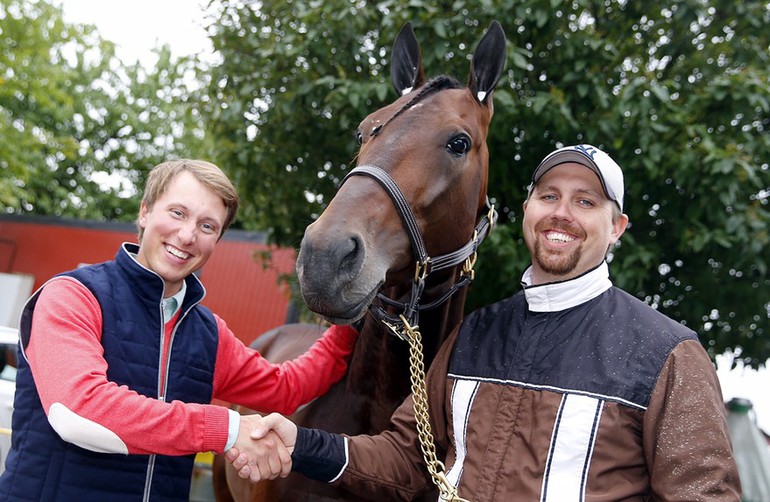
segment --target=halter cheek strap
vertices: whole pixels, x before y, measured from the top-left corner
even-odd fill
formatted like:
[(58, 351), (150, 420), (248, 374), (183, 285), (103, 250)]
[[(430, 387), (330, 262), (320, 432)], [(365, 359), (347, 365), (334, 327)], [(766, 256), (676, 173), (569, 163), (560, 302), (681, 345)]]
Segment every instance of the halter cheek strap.
[[(473, 266), (476, 260), (476, 252), (478, 247), (497, 222), (497, 212), (486, 198), (487, 211), (480, 219), (469, 242), (453, 252), (432, 258), (428, 254), (424, 241), (412, 209), (397, 184), (387, 172), (378, 166), (370, 165), (362, 165), (351, 170), (342, 181), (342, 185), (352, 176), (368, 176), (374, 179), (382, 186), (393, 202), (409, 238), (416, 264), (415, 275), (409, 300), (405, 303), (398, 302), (378, 293), (378, 298), (386, 304), (404, 310), (402, 315), (393, 316), (377, 305), (371, 304), (370, 310), (374, 316), (386, 323), (397, 336), (406, 339), (403, 333), (404, 325), (402, 317), (406, 319), (411, 326), (417, 326), (420, 310), (427, 310), (439, 306), (461, 288), (467, 286), (473, 279)], [(425, 286), (425, 280), (430, 273), (456, 266), (465, 263), (462, 274), (456, 283), (438, 299), (425, 306), (418, 305)]]
[(388, 194), (393, 202), (405, 228), (411, 243), (414, 256), (418, 263), (427, 264), (429, 258), (425, 244), (415, 217), (408, 202), (397, 184), (387, 172), (378, 166), (370, 165), (363, 165), (355, 168), (349, 172), (343, 180), (343, 184), (350, 176), (361, 175), (368, 176), (378, 181)]

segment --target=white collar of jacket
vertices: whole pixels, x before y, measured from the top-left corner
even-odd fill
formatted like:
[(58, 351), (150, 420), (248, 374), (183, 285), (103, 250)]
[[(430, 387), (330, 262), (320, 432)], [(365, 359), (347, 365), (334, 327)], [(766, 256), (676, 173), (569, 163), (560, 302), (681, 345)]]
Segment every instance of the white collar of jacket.
[(569, 280), (537, 285), (532, 285), (532, 268), (531, 266), (524, 272), (521, 282), (530, 311), (537, 312), (552, 312), (561, 311), (581, 304), (598, 296), (613, 286), (609, 276), (609, 269), (606, 261), (602, 261), (600, 265), (579, 276)]

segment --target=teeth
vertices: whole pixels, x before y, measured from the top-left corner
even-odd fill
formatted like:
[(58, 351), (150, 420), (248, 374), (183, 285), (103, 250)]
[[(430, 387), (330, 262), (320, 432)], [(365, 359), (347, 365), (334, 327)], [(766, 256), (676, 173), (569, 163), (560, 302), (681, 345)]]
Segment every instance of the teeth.
[(168, 246), (165, 247), (165, 248), (167, 252), (181, 259), (187, 259), (189, 256), (189, 254), (181, 251), (175, 248)]
[(570, 242), (574, 240), (574, 238), (566, 234), (558, 232), (549, 232), (546, 237), (549, 241), (556, 242)]

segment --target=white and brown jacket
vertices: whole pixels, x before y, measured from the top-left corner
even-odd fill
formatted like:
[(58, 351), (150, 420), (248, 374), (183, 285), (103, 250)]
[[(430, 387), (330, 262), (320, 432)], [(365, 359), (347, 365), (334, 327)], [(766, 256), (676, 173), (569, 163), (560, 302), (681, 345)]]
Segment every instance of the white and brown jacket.
[[(723, 399), (714, 367), (694, 332), (612, 285), (606, 263), (573, 280), (530, 287), (525, 273), (522, 292), (470, 314), (445, 344), (427, 375), (432, 430), (450, 482), (456, 486), (460, 497), (479, 502), (544, 501), (740, 501), (740, 484), (725, 417)], [(432, 487), (420, 451), (412, 409), (412, 401), (409, 397), (392, 416), (392, 429), (376, 436), (347, 437), (301, 428), (293, 457), (295, 470), (318, 480), (341, 484), (359, 495), (376, 500), (409, 500)]]

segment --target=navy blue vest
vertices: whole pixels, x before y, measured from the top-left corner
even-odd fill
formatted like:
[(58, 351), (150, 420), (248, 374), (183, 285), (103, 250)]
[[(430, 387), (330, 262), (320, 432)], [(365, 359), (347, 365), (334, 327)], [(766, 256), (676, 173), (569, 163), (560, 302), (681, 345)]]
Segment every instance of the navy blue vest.
[[(179, 457), (156, 455), (124, 455), (92, 452), (62, 440), (48, 423), (23, 352), (29, 341), (32, 315), (42, 287), (25, 306), (20, 327), (20, 356), (14, 405), (12, 445), (6, 464), (6, 470), (0, 478), (0, 501), (107, 501), (111, 502), (166, 501), (188, 501), (194, 455)], [(162, 395), (159, 371), (164, 331), (161, 303), (164, 283), (159, 276), (139, 265), (129, 254), (138, 252), (138, 246), (125, 243), (113, 261), (74, 270), (63, 274), (77, 279), (93, 293), (101, 306), (103, 321), (102, 343), (108, 367), (107, 378), (153, 399)], [(196, 277), (187, 277), (187, 290), (171, 346), (166, 383), (165, 401), (179, 400), (190, 403), (211, 403), (214, 371), (218, 341), (216, 320), (208, 309), (198, 305), (206, 292)]]

